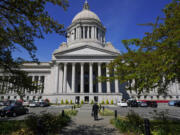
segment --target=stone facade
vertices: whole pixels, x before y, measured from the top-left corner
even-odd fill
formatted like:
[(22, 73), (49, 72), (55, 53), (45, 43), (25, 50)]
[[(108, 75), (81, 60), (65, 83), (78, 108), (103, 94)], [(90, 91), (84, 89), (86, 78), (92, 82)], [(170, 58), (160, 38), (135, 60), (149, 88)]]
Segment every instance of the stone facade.
[[(90, 10), (87, 2), (85, 2), (84, 6), (82, 11), (75, 16), (73, 20), (71, 25), (67, 28), (67, 42), (63, 42), (58, 49), (54, 51), (52, 55), (52, 59), (50, 62), (37, 64), (33, 63), (26, 63), (22, 66), (21, 70), (27, 71), (29, 76), (39, 85), (43, 86), (41, 90), (35, 92), (29, 93), (26, 92), (25, 99), (27, 100), (43, 98), (44, 99), (48, 99), (52, 102), (56, 103), (60, 103), (62, 100), (75, 103), (75, 102), (88, 101), (86, 102), (96, 101), (100, 103), (108, 101), (109, 103), (112, 101), (115, 103), (119, 101), (124, 97), (125, 98), (131, 97), (139, 99), (160, 99), (165, 98), (164, 96), (160, 96), (157, 98), (158, 94), (155, 91), (149, 94), (144, 93), (140, 97), (134, 92), (127, 92), (124, 90), (125, 86), (120, 84), (118, 80), (114, 80), (113, 82), (99, 82), (97, 78), (99, 76), (109, 76), (108, 69), (105, 65), (116, 58), (120, 53), (110, 42), (106, 42), (105, 37), (106, 29), (102, 24), (98, 16)], [(170, 88), (169, 95), (168, 99), (178, 99), (180, 94), (177, 90), (179, 90), (179, 84), (173, 83)], [(19, 99), (18, 95), (12, 91), (8, 93), (0, 95), (0, 99)], [(1, 75), (3, 78), (4, 76), (2, 73)]]

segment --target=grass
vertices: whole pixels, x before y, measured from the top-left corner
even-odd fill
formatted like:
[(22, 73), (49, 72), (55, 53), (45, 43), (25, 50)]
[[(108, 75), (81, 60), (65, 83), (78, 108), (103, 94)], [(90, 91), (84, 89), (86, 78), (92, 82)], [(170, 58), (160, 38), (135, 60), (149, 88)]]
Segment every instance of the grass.
[[(130, 114), (129, 114), (125, 117), (120, 117), (119, 115), (117, 119), (111, 119), (110, 123), (114, 125), (121, 133), (128, 135), (144, 135), (144, 119), (139, 116), (138, 114), (132, 113)], [(178, 120), (174, 120), (166, 119), (164, 116), (164, 119), (159, 118), (150, 121), (150, 126), (151, 134), (154, 135), (180, 135), (180, 121)]]
[[(29, 116), (26, 120), (18, 121), (0, 121), (0, 135), (36, 135), (39, 129), (38, 125), (38, 121), (41, 121), (43, 126), (42, 130), (46, 129), (48, 131), (44, 131), (48, 134), (46, 135), (54, 135), (57, 133), (55, 132), (54, 134), (54, 130), (55, 131), (59, 132), (63, 127), (67, 125), (68, 121), (69, 123), (72, 115), (73, 116), (77, 115), (78, 111), (76, 110), (66, 109), (65, 111), (64, 109), (65, 116), (63, 117), (62, 118), (61, 114), (57, 115), (50, 114), (34, 115)], [(53, 130), (53, 134), (52, 132)]]
[(101, 116), (114, 116), (114, 112), (112, 110), (106, 108), (105, 107), (104, 112), (102, 108), (99, 113)]
[(66, 109), (64, 110), (65, 114), (67, 114), (69, 116), (76, 116), (78, 112), (77, 110)]
[(15, 131), (19, 130), (19, 129), (27, 127), (25, 125), (25, 121), (0, 121), (0, 135), (8, 135)]

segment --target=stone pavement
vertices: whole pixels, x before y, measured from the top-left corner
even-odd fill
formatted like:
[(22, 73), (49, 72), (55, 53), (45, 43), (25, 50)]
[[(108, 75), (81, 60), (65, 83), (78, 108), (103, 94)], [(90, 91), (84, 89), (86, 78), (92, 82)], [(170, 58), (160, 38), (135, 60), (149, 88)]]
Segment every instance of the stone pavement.
[(94, 122), (94, 118), (91, 116), (91, 112), (92, 108), (91, 105), (83, 105), (78, 111), (78, 115), (72, 118), (72, 122), (66, 127), (63, 130), (60, 135), (123, 135), (119, 133), (109, 122), (112, 117), (103, 116), (99, 116), (99, 120), (95, 121)]

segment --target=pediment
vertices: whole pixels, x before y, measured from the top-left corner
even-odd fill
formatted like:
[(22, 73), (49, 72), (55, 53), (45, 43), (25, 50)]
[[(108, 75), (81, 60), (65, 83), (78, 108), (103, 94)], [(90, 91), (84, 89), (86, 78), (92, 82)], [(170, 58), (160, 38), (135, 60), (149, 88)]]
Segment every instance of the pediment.
[(107, 50), (102, 48), (98, 48), (89, 46), (82, 46), (84, 47), (80, 47), (71, 49), (65, 50), (61, 52), (56, 53), (55, 56), (117, 56), (118, 54), (118, 53)]

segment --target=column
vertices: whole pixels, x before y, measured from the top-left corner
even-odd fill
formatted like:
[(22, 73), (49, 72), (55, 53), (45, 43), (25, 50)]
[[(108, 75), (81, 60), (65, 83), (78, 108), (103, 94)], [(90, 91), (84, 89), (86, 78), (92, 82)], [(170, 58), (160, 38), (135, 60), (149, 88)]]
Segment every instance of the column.
[(117, 78), (117, 70), (116, 66), (114, 70), (115, 80), (115, 93), (119, 93), (119, 82)]
[[(101, 63), (98, 63), (98, 77), (100, 77), (102, 75), (101, 70)], [(101, 93), (102, 93), (102, 82), (98, 81), (98, 92)]]
[(90, 93), (93, 93), (93, 63), (89, 63), (89, 89)]
[(89, 39), (89, 26), (87, 26), (87, 39)]
[(97, 36), (97, 30), (95, 26), (94, 28), (94, 36), (95, 40)]
[[(33, 87), (34, 85), (35, 87), (35, 76), (32, 76)], [(31, 91), (31, 94), (34, 94), (35, 92), (35, 90)]]
[(95, 27), (94, 26), (90, 27), (92, 28), (91, 31), (91, 38), (94, 39), (95, 38), (94, 35)]
[(55, 83), (55, 92), (58, 93), (58, 89), (59, 85), (58, 86), (59, 82), (58, 84), (59, 78), (59, 65), (57, 64), (55, 68), (55, 76), (56, 74)]
[[(110, 86), (110, 81), (109, 80), (105, 83), (108, 83), (106, 84), (107, 86), (107, 93), (111, 93)], [(109, 68), (107, 67), (108, 63), (106, 65), (106, 77), (110, 77), (109, 72)]]
[(84, 93), (84, 63), (81, 63), (81, 78), (80, 87), (81, 85), (80, 89), (80, 93)]
[(41, 89), (42, 91), (41, 87), (42, 89), (41, 76), (38, 76), (38, 92), (37, 90), (38, 94), (41, 94)]
[(67, 63), (64, 63), (64, 77), (63, 90), (64, 93), (67, 93)]
[(59, 66), (59, 89), (58, 93), (63, 93), (63, 65), (61, 63)]
[(72, 85), (71, 84), (72, 87), (72, 93), (75, 93), (75, 63), (72, 63), (72, 83), (71, 81)]

